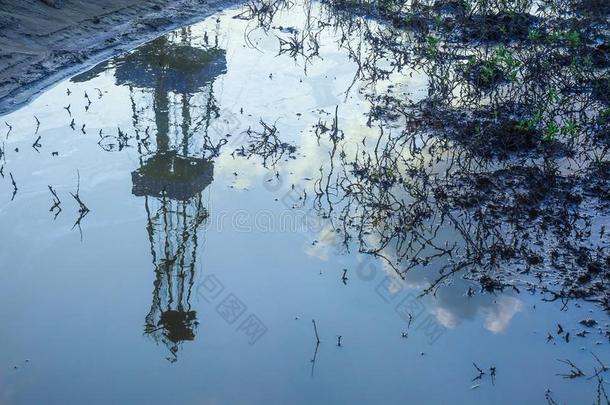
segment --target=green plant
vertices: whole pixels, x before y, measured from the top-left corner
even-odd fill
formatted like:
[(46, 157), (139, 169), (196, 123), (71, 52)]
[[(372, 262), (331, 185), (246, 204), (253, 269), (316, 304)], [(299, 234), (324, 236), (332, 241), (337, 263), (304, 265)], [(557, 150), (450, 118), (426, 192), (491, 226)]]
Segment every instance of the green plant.
[(513, 82), (517, 80), (517, 76), (522, 63), (518, 61), (508, 49), (503, 46), (499, 46), (499, 47), (495, 49), (491, 60), (494, 70), (499, 71), (503, 71), (508, 77)]
[(538, 42), (541, 38), (541, 33), (537, 30), (530, 30), (528, 33), (528, 39), (533, 42)]
[(552, 120), (547, 123), (547, 124), (544, 130), (544, 141), (549, 142), (556, 141), (560, 132), (560, 128), (558, 124), (553, 120)]
[(428, 36), (426, 39), (426, 45), (427, 53), (432, 57), (436, 57), (439, 51), (438, 48), (440, 43), (440, 39), (432, 36)]
[(527, 119), (523, 119), (519, 121), (517, 127), (521, 129), (531, 130), (535, 129), (542, 119), (542, 115), (539, 111), (531, 117)]
[(562, 126), (561, 131), (562, 135), (573, 137), (574, 137), (578, 134), (579, 128), (578, 124), (573, 120), (569, 120), (566, 124)]
[(565, 36), (568, 42), (571, 47), (577, 47), (581, 44), (579, 43), (581, 42), (579, 33), (575, 31), (569, 31)]

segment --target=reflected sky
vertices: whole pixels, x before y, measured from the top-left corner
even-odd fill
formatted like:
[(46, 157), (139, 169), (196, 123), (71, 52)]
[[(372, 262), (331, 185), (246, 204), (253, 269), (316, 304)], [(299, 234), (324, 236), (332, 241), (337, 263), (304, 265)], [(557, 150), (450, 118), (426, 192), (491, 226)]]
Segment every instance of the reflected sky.
[[(0, 264), (0, 304), (3, 308), (0, 340), (0, 403), (212, 403), (489, 403), (542, 403), (547, 387), (570, 404), (594, 395), (586, 381), (566, 382), (555, 374), (563, 370), (556, 358), (569, 358), (591, 368), (594, 362), (587, 349), (608, 360), (608, 345), (594, 328), (588, 337), (546, 342), (547, 333), (555, 331), (558, 317), (568, 326), (592, 315), (603, 324), (609, 317), (583, 302), (563, 312), (559, 303), (542, 303), (537, 296), (511, 291), (467, 296), (474, 284), (456, 276), (434, 294), (417, 298), (437, 274), (420, 268), (401, 279), (384, 260), (347, 249), (333, 222), (312, 208), (315, 179), (334, 165), (332, 141), (314, 136), (316, 123), (337, 120), (344, 135), (344, 154), (373, 150), (377, 129), (367, 125), (368, 105), (352, 82), (357, 66), (337, 47), (338, 33), (324, 31), (320, 38), (320, 57), (309, 63), (278, 54), (278, 36), (305, 26), (306, 8), (297, 6), (278, 14), (271, 30), (251, 30), (250, 22), (232, 18), (239, 10), (228, 10), (185, 29), (178, 30), (55, 86), (26, 107), (2, 117), (14, 127), (3, 142), (5, 174), (12, 173), (19, 189), (11, 202), (12, 185), (5, 175), (0, 184), (4, 201), (0, 206)], [(268, 140), (274, 136), (273, 127), (282, 143), (296, 148), (293, 154), (274, 149), (274, 164), (263, 164), (260, 146), (243, 134), (255, 133)], [(427, 78), (419, 73), (392, 78), (394, 91), (425, 95)], [(473, 361), (483, 367), (498, 366), (495, 387), (486, 379), (473, 391)], [(80, 176), (79, 195), (92, 211), (75, 227), (79, 207), (70, 195), (77, 190), (77, 169)], [(49, 184), (59, 193), (62, 211), (54, 220)], [(322, 342), (317, 351), (311, 320), (315, 318)], [(445, 229), (447, 241), (458, 238)], [(40, 148), (30, 146), (40, 135)], [(310, 12), (323, 13), (316, 3)], [(34, 114), (41, 122), (37, 134)], [(382, 82), (376, 91), (387, 91)]]

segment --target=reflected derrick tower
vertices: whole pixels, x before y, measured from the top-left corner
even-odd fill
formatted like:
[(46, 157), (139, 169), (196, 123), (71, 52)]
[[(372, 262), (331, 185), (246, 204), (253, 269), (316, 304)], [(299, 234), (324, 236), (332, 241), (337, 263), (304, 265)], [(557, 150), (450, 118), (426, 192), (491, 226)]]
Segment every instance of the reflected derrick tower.
[[(213, 162), (205, 156), (211, 143), (208, 133), (210, 122), (219, 115), (213, 92), (213, 84), (216, 78), (226, 72), (225, 51), (216, 47), (193, 46), (189, 27), (149, 43), (113, 61), (116, 83), (129, 87), (133, 121), (139, 154), (139, 168), (132, 173), (132, 194), (144, 198), (147, 220), (147, 230), (155, 273), (155, 278), (151, 308), (145, 319), (144, 333), (170, 350), (168, 360), (174, 362), (183, 342), (194, 340), (197, 326), (197, 315), (190, 305), (196, 271), (197, 248), (199, 244), (197, 232), (208, 219), (208, 211), (204, 202), (203, 190), (213, 181)], [(99, 65), (91, 74), (97, 74), (105, 68)]]

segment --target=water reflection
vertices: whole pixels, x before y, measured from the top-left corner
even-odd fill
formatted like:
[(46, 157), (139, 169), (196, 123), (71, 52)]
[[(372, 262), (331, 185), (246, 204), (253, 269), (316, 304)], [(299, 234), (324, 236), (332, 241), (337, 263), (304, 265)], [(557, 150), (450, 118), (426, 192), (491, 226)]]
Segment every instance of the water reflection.
[(208, 212), (203, 203), (202, 193), (205, 187), (210, 184), (213, 178), (213, 166), (210, 162), (200, 159), (190, 159), (174, 154), (161, 153), (152, 157), (139, 169), (133, 173), (133, 194), (139, 196), (144, 196), (147, 216), (147, 229), (155, 273), (155, 277), (152, 305), (145, 322), (145, 334), (167, 347), (172, 355), (167, 360), (176, 361), (181, 342), (194, 340), (197, 323), (197, 314), (191, 307), (191, 301), (195, 276), (198, 242), (198, 232), (208, 217)]
[(145, 320), (145, 334), (159, 344), (166, 346), (170, 353), (168, 361), (175, 362), (182, 342), (194, 340), (197, 326), (197, 313), (192, 308), (193, 284), (195, 279), (199, 231), (210, 215), (204, 203), (203, 191), (213, 180), (214, 165), (207, 154), (217, 154), (219, 146), (211, 144), (208, 131), (211, 120), (219, 115), (213, 91), (214, 80), (226, 71), (225, 51), (216, 47), (200, 47), (192, 45), (192, 37), (189, 27), (157, 39), (123, 56), (100, 65), (88, 72), (73, 79), (77, 82), (86, 81), (106, 70), (114, 69), (115, 84), (129, 87), (135, 136), (131, 136), (119, 129), (117, 135), (101, 135), (100, 147), (108, 151), (121, 150), (126, 147), (136, 146), (139, 154), (139, 168), (132, 173), (132, 194), (144, 198), (147, 220), (147, 229), (155, 275), (152, 304)]
[[(292, 44), (299, 51), (311, 40), (314, 54), (318, 52), (317, 42), (328, 26), (341, 32), (341, 40), (333, 38), (358, 68), (353, 82), (365, 83), (362, 99), (370, 105), (367, 123), (373, 143), (362, 137), (349, 130), (338, 113), (339, 107), (313, 125), (318, 145), (327, 146), (329, 156), (316, 149), (303, 164), (310, 165), (316, 157), (319, 171), (312, 190), (303, 190), (303, 195), (315, 195), (313, 205), (317, 214), (328, 222), (306, 253), (323, 260), (328, 258), (325, 240), (381, 259), (398, 274), (412, 282), (417, 276), (407, 274), (425, 268), (434, 270), (417, 285), (429, 293), (436, 293), (443, 282), (460, 273), (480, 283), (484, 292), (519, 291), (511, 277), (493, 274), (499, 268), (525, 264), (525, 273), (551, 259), (544, 254), (559, 239), (582, 245), (584, 233), (569, 224), (555, 231), (544, 218), (570, 217), (573, 213), (562, 214), (565, 196), (547, 196), (552, 206), (540, 221), (533, 224), (530, 217), (541, 217), (541, 185), (562, 182), (559, 168), (565, 155), (555, 150), (573, 147), (576, 128), (582, 128), (582, 152), (589, 148), (595, 119), (583, 112), (599, 110), (585, 102), (577, 115), (572, 97), (545, 87), (539, 99), (532, 96), (548, 82), (539, 76), (552, 77), (563, 71), (571, 75), (590, 76), (588, 68), (561, 65), (536, 69), (534, 73), (521, 68), (540, 58), (549, 49), (525, 46), (479, 46), (449, 47), (412, 32), (386, 27), (383, 38), (377, 36), (379, 25), (350, 14), (346, 15), (326, 6), (328, 24), (318, 25), (308, 9), (299, 38), (295, 36)], [(105, 150), (136, 146), (141, 154), (140, 169), (133, 174), (135, 195), (182, 200), (191, 198), (205, 180), (205, 159), (217, 157), (226, 140), (213, 141), (207, 134), (210, 122), (219, 116), (212, 89), (214, 78), (227, 71), (223, 49), (193, 46), (190, 30), (184, 29), (107, 64), (107, 68), (115, 68), (116, 84), (129, 86), (135, 137), (120, 130), (118, 136), (103, 135)], [(262, 120), (243, 134), (248, 141), (230, 157), (258, 157), (280, 177), (283, 149), (294, 148), (283, 140), (278, 126)], [(388, 84), (390, 76), (403, 70), (424, 72), (428, 80), (427, 97), (396, 94)], [(237, 16), (252, 21), (265, 32), (285, 4), (277, 1), (263, 11), (250, 10)], [(507, 299), (499, 314), (490, 315), (489, 330), (501, 331), (520, 307), (520, 302)], [(566, 134), (545, 135), (546, 121), (574, 122), (577, 126), (566, 126)], [(452, 327), (469, 314), (448, 316), (448, 308), (439, 308), (439, 321)], [(524, 185), (517, 200), (504, 193), (516, 182)], [(476, 313), (475, 307), (486, 308), (492, 299), (488, 297), (465, 306)], [(478, 71), (491, 63), (501, 79)], [(489, 194), (508, 203), (499, 207), (487, 203)], [(146, 174), (150, 172), (172, 173), (172, 180)], [(371, 89), (380, 84), (388, 85), (387, 91), (379, 95)], [(572, 245), (558, 246), (571, 261)], [(279, 55), (292, 42), (279, 38)], [(505, 144), (508, 133), (518, 144)], [(552, 114), (544, 109), (550, 104), (557, 104)], [(546, 159), (542, 166), (536, 159), (544, 152)], [(407, 48), (415, 58), (405, 58)]]
[[(81, 169), (87, 200), (97, 205), (92, 220), (99, 220), (103, 227), (89, 226), (91, 237), (69, 253), (80, 266), (88, 242), (117, 230), (130, 247), (111, 256), (127, 268), (145, 267), (145, 274), (126, 274), (121, 297), (108, 303), (119, 308), (132, 303), (132, 311), (121, 310), (114, 336), (118, 357), (128, 359), (121, 370), (142, 379), (140, 386), (129, 381), (124, 393), (145, 386), (162, 403), (161, 393), (191, 403), (204, 379), (202, 402), (212, 397), (230, 403), (244, 402), (244, 394), (264, 393), (257, 403), (309, 403), (337, 391), (346, 402), (380, 402), (368, 394), (385, 392), (384, 403), (401, 403), (405, 398), (441, 404), (448, 392), (459, 403), (486, 403), (523, 380), (530, 389), (564, 387), (554, 380), (556, 357), (578, 359), (579, 346), (598, 338), (551, 346), (542, 335), (557, 327), (547, 305), (533, 312), (527, 282), (543, 270), (542, 263), (554, 266), (548, 245), (536, 245), (535, 241), (575, 240), (575, 252), (593, 233), (570, 226), (556, 230), (541, 218), (562, 218), (553, 207), (540, 206), (544, 184), (563, 180), (558, 172), (516, 168), (521, 160), (506, 162), (477, 154), (481, 149), (442, 135), (459, 124), (463, 107), (474, 114), (510, 96), (501, 90), (473, 106), (481, 89), (467, 76), (457, 74), (460, 56), (442, 58), (415, 40), (402, 49), (400, 38), (378, 37), (377, 28), (371, 20), (322, 18), (319, 7), (313, 7), (312, 21), (298, 25), (300, 11), (294, 8), (284, 20), (280, 11), (271, 32), (288, 39), (286, 26), (307, 38), (321, 40), (320, 56), (307, 62), (309, 77), (299, 77), (287, 63), (270, 73), (268, 67), (291, 56), (277, 55), (278, 39), (272, 34), (249, 36), (264, 52), (242, 48), (244, 21), (229, 19), (239, 29), (227, 30), (231, 68), (220, 84), (218, 78), (227, 69), (223, 50), (206, 45), (204, 31), (215, 22), (194, 28), (194, 41), (185, 29), (96, 68), (105, 75), (77, 88), (102, 88), (110, 94), (79, 117), (74, 96), (57, 108), (72, 102), (76, 119), (93, 129), (56, 146), (47, 135), (42, 143), (61, 151), (78, 148), (81, 159), (100, 160), (92, 169), (73, 156), (60, 164)], [(209, 203), (234, 213), (282, 215), (302, 209), (313, 224), (304, 235), (267, 229), (225, 226), (222, 231), (205, 233), (205, 264), (226, 270), (228, 291), (237, 291), (269, 325), (269, 336), (253, 350), (239, 339), (240, 325), (206, 311), (205, 343), (197, 326), (203, 315), (192, 296), (202, 257), (203, 225), (222, 216), (218, 211), (209, 216)], [(79, 327), (78, 344), (62, 344), (48, 363), (49, 377), (66, 355), (81, 359), (98, 354), (103, 363), (109, 350), (90, 336), (102, 335), (105, 321)], [(410, 99), (390, 85), (380, 67), (384, 57), (397, 56), (396, 65), (410, 71), (423, 70), (422, 92)], [(472, 360), (500, 366), (499, 387), (471, 390)], [(223, 115), (239, 117), (222, 132), (234, 134), (229, 145), (208, 135), (217, 120), (221, 83)], [(354, 89), (368, 82), (361, 98), (334, 99), (325, 94), (348, 87), (355, 70), (360, 74)], [(491, 135), (500, 134), (504, 117), (466, 114), (464, 121), (481, 123)], [(86, 276), (92, 291), (107, 293), (97, 282), (108, 276), (108, 264), (100, 260)], [(92, 369), (91, 384), (77, 383), (90, 391), (119, 369), (113, 364)], [(114, 165), (117, 169), (104, 176), (117, 194), (107, 194), (92, 175)], [(52, 273), (68, 287), (86, 283), (72, 273)], [(41, 177), (46, 182), (20, 188), (43, 189), (49, 183), (62, 192), (57, 174)], [(532, 92), (514, 83), (510, 99), (531, 99)], [(313, 353), (312, 318), (320, 326), (321, 350)], [(170, 372), (148, 372), (166, 358), (177, 363)], [(431, 319), (450, 331), (440, 340), (429, 333), (437, 330)], [(99, 301), (85, 298), (80, 308), (89, 315)], [(24, 318), (18, 314), (6, 330), (11, 338)], [(346, 54), (361, 49), (365, 58), (349, 64)], [(512, 361), (518, 357), (541, 364), (536, 370)], [(296, 160), (278, 153), (295, 144)], [(42, 348), (47, 333), (29, 333)], [(14, 157), (9, 147), (9, 165), (20, 180)], [(96, 147), (93, 133), (101, 129), (100, 145), (109, 155)], [(142, 343), (141, 330), (161, 348)], [(7, 262), (20, 270), (28, 266), (11, 257)], [(111, 198), (118, 194), (126, 210), (115, 207)], [(58, 256), (73, 247), (52, 245)], [(408, 67), (399, 50), (411, 49)], [(309, 377), (312, 359), (317, 359), (315, 378)], [(40, 313), (29, 325), (46, 325)], [(235, 391), (234, 379), (250, 383)], [(336, 333), (344, 338), (341, 348), (335, 346)], [(434, 390), (439, 381), (448, 384), (446, 390)], [(187, 382), (187, 390), (166, 391)], [(155, 277), (149, 274), (149, 247)], [(511, 214), (509, 222), (501, 209), (507, 205)], [(404, 91), (413, 90), (410, 80), (404, 80)], [(123, 185), (131, 181), (133, 199)], [(529, 251), (545, 253), (542, 262)], [(3, 292), (18, 284), (9, 279)], [(595, 264), (585, 256), (578, 265)], [(545, 106), (549, 97), (541, 96), (537, 102)], [(390, 274), (401, 282), (385, 283)], [(361, 258), (365, 276), (357, 274)], [(44, 199), (42, 216), (48, 208), (48, 197)], [(21, 120), (32, 123), (30, 111)], [(44, 287), (32, 291), (45, 297)], [(117, 385), (130, 380), (119, 375)], [(424, 289), (431, 294), (417, 299)], [(36, 389), (48, 393), (50, 385)], [(18, 118), (7, 120), (18, 127)], [(398, 390), (387, 390), (388, 381)]]

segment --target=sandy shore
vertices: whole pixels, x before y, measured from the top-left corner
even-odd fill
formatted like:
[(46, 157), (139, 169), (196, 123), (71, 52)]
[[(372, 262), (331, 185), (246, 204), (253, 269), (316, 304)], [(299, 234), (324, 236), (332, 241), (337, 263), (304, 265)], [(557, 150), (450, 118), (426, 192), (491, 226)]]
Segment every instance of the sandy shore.
[(100, 61), (114, 54), (128, 50), (168, 30), (200, 19), (231, 4), (230, 0), (20, 0), (0, 0), (0, 115), (7, 112), (30, 100), (46, 87), (76, 72), (86, 66)]

